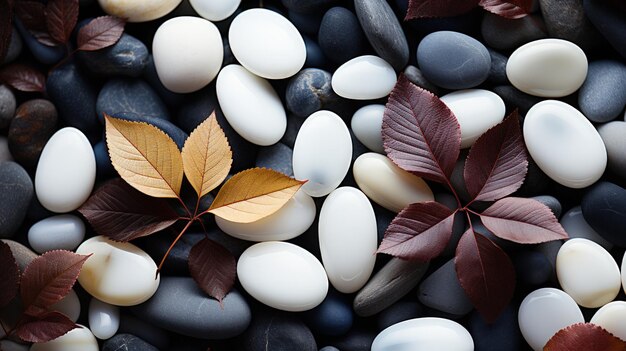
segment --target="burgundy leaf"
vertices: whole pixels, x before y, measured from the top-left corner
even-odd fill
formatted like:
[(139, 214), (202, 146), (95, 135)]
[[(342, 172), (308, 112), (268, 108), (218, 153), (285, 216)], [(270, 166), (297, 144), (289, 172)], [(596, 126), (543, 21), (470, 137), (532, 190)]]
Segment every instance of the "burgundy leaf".
[(550, 209), (545, 205), (536, 200), (524, 198), (509, 197), (500, 200), (496, 202), (480, 214), (480, 218), (485, 226), (498, 237), (518, 243), (527, 244), (533, 244), (568, 238), (567, 234)]
[(46, 24), (49, 33), (52, 38), (60, 43), (67, 43), (77, 22), (79, 9), (79, 0), (49, 0), (45, 10)]
[(93, 20), (79, 30), (77, 37), (78, 50), (85, 51), (90, 51), (99, 50), (114, 45), (123, 34), (125, 24), (125, 20), (114, 16), (102, 16)]
[(36, 258), (27, 266), (22, 275), (21, 280), (21, 296), (25, 309), (25, 313), (34, 316), (46, 312), (49, 307), (66, 296), (74, 284), (79, 274), (83, 264), (90, 256), (79, 255), (69, 251), (61, 250), (55, 250), (47, 252)]
[(62, 313), (55, 311), (49, 311), (35, 317), (29, 316), (26, 322), (21, 324), (16, 328), (15, 333), (22, 341), (29, 342), (40, 343), (50, 341), (62, 336), (72, 330), (79, 327), (75, 323)]
[(456, 271), (461, 285), (472, 303), (488, 323), (493, 323), (512, 299), (515, 288), (515, 270), (509, 257), (500, 247), (484, 236), (476, 233), (470, 228), (461, 238), (456, 249), (455, 262)]
[(516, 19), (521, 18), (527, 15), (531, 12), (532, 8), (533, 0), (510, 0), (506, 1), (502, 0), (480, 0), (479, 5), (486, 10), (499, 16), (511, 19)]
[(20, 91), (29, 92), (43, 92), (45, 89), (45, 76), (40, 72), (29, 66), (22, 64), (16, 63), (0, 68), (0, 82), (8, 85)]
[(26, 29), (42, 44), (50, 46), (57, 46), (59, 43), (50, 37), (46, 24), (45, 7), (43, 3), (35, 1), (17, 1), (15, 8), (15, 12), (17, 16)]
[(145, 195), (132, 187), (119, 177), (108, 182), (97, 190), (78, 210), (87, 220), (98, 234), (106, 236), (114, 240), (124, 242), (155, 233), (168, 227), (175, 223), (179, 216), (169, 205), (166, 200)]
[(193, 246), (189, 254), (188, 261), (189, 268), (191, 275), (201, 289), (210, 296), (221, 302), (234, 284), (236, 276), (236, 261), (232, 254), (225, 248), (219, 244), (207, 238), (204, 238)]
[(4, 61), (10, 45), (13, 29), (12, 23), (13, 15), (14, 4), (14, 0), (0, 0), (0, 64)]
[(410, 0), (405, 20), (420, 18), (449, 17), (460, 15), (470, 11), (478, 5), (479, 0)]
[(5, 306), (16, 296), (19, 285), (19, 268), (10, 248), (7, 244), (0, 240), (0, 268), (0, 293), (0, 308)]
[(515, 110), (504, 121), (485, 132), (476, 142), (471, 149), (465, 163), (464, 176), (466, 187), (469, 194), (476, 201), (494, 201), (509, 195), (517, 190), (523, 183), (526, 175), (528, 166), (527, 155), (518, 118), (518, 114)]
[(399, 167), (416, 175), (435, 181), (449, 184), (449, 178), (459, 155), (461, 138), (460, 129), (457, 119), (441, 100), (433, 94), (412, 84), (405, 76), (401, 75), (388, 100), (384, 113), (382, 128), (382, 133), (386, 155)]
[(577, 323), (562, 329), (555, 334), (548, 342), (544, 348), (544, 351), (589, 351), (593, 350), (612, 351), (626, 351), (626, 341), (620, 339), (601, 327), (590, 323)]

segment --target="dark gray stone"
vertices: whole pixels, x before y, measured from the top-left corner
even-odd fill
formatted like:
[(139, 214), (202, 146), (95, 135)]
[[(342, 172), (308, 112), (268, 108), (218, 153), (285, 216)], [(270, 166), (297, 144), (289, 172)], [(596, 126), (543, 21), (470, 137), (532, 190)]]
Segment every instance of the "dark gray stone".
[(412, 83), (437, 95), (440, 93), (439, 88), (426, 79), (420, 70), (416, 67), (412, 65), (408, 65), (404, 70), (404, 74), (407, 78)]
[(601, 236), (608, 241), (619, 247), (626, 247), (626, 189), (610, 182), (602, 181), (594, 185), (584, 196), (582, 200), (581, 207), (584, 218), (591, 227)]
[(488, 49), (491, 59), (491, 65), (488, 80), (490, 82), (497, 85), (510, 84), (510, 83), (506, 74), (506, 67), (508, 60), (508, 58), (494, 50)]
[(11, 161), (13, 161), (13, 158), (10, 152), (8, 145), (8, 141), (6, 137), (2, 136), (0, 136), (0, 162)]
[(576, 206), (567, 211), (560, 220), (562, 226), (570, 238), (582, 238), (590, 240), (598, 244), (609, 251), (613, 248), (613, 245), (598, 234), (585, 220), (580, 206)]
[(539, 0), (541, 12), (550, 37), (564, 39), (570, 41), (579, 46), (584, 50), (591, 50), (604, 43), (601, 36), (596, 29), (591, 23), (585, 14), (582, 0)]
[(338, 0), (282, 0), (282, 4), (290, 11), (295, 11), (300, 13), (307, 14), (318, 12), (332, 5), (332, 4)]
[(293, 149), (298, 132), (300, 128), (304, 122), (304, 119), (293, 114), (289, 114), (287, 117), (287, 127), (284, 135), (280, 142), (284, 144)]
[(287, 86), (286, 93), (286, 105), (288, 110), (298, 117), (305, 118), (314, 112), (324, 109), (333, 110), (337, 111), (342, 100), (333, 90), (331, 86), (331, 80), (332, 76), (329, 72), (315, 68), (308, 68), (301, 71), (291, 78)]
[(462, 317), (468, 314), (474, 307), (459, 282), (455, 268), (454, 259), (447, 262), (429, 276), (420, 284), (418, 292), (418, 299), (423, 305), (445, 313), (455, 317)]
[(358, 19), (352, 11), (342, 7), (333, 7), (325, 13), (319, 28), (318, 39), (319, 44), (326, 57), (339, 65), (355, 57), (362, 55), (366, 46), (366, 39)]
[(377, 326), (379, 330), (383, 330), (397, 323), (408, 320), (424, 316), (424, 309), (418, 302), (408, 301), (399, 301), (386, 309), (379, 314), (377, 318)]
[(167, 350), (170, 342), (169, 334), (163, 330), (130, 314), (122, 314), (120, 318), (120, 323), (118, 331), (119, 334), (131, 334), (160, 349)]
[(320, 12), (308, 13), (302, 13), (292, 10), (288, 10), (288, 16), (289, 20), (294, 24), (300, 33), (312, 36), (316, 36), (320, 27), (322, 20), (322, 15)]
[(0, 238), (8, 238), (12, 237), (21, 225), (24, 219), (31, 200), (34, 194), (34, 189), (32, 181), (27, 172), (17, 163), (8, 161), (0, 163), (0, 202)]
[(264, 351), (268, 350), (277, 351), (317, 351), (317, 346), (313, 335), (307, 326), (294, 315), (280, 312), (266, 311), (257, 311), (260, 313), (255, 313), (254, 319), (245, 334), (241, 336), (244, 351)]
[(143, 72), (142, 77), (146, 82), (148, 82), (161, 98), (168, 106), (173, 108), (179, 106), (183, 101), (185, 94), (174, 93), (165, 87), (160, 80), (156, 71), (156, 68), (154, 64), (153, 56), (149, 55), (147, 64)]
[(556, 198), (552, 196), (548, 195), (542, 195), (538, 196), (532, 197), (532, 199), (536, 200), (549, 207), (557, 219), (561, 217), (562, 211), (562, 206), (559, 200)]
[(264, 147), (260, 147), (256, 162), (256, 167), (261, 167), (275, 170), (289, 176), (293, 176), (292, 158), (293, 150), (287, 146), (279, 142), (271, 146)]
[(159, 351), (159, 349), (148, 343), (140, 338), (130, 334), (118, 334), (105, 341), (102, 345), (102, 351)]
[(156, 127), (165, 133), (177, 144), (178, 148), (182, 150), (183, 147), (188, 135), (176, 125), (169, 121), (161, 118), (149, 115), (145, 115), (128, 112), (121, 112), (110, 115), (113, 117), (131, 121), (142, 122), (148, 123)]
[(306, 51), (306, 58), (304, 66), (306, 68), (319, 68), (327, 66), (327, 59), (318, 43), (314, 40), (305, 35), (303, 35)]
[(540, 286), (546, 283), (551, 277), (553, 268), (551, 263), (544, 253), (537, 251), (522, 251), (513, 257), (513, 261), (516, 272), (516, 276), (519, 282), (520, 283), (532, 286)]
[(97, 176), (101, 179), (108, 178), (116, 174), (116, 172), (113, 166), (110, 158), (108, 152), (107, 146), (105, 140), (102, 140), (97, 143), (93, 145), (93, 150), (96, 162), (96, 166)]
[(15, 26), (23, 40), (23, 42), (35, 58), (38, 61), (45, 65), (52, 65), (58, 63), (66, 54), (66, 50), (65, 46), (48, 46), (43, 44), (38, 41), (33, 36), (23, 25), (19, 19), (15, 15)]
[(507, 51), (512, 51), (525, 44), (532, 41), (547, 38), (547, 33), (544, 22), (539, 15), (531, 15), (523, 17), (519, 19), (509, 19), (487, 12), (484, 16), (482, 21), (481, 30), (485, 43), (489, 46), (495, 49)]
[(352, 327), (354, 318), (352, 308), (346, 296), (331, 289), (322, 303), (313, 309), (305, 313), (305, 320), (310, 328), (316, 335), (337, 336), (346, 334)]
[(13, 61), (21, 54), (23, 46), (22, 40), (16, 28), (14, 27), (12, 32), (10, 41), (7, 53), (2, 63), (5, 64), (9, 63)]
[(57, 116), (57, 111), (54, 105), (50, 101), (43, 99), (34, 99), (23, 103), (17, 108), (15, 117), (12, 121), (9, 129), (8, 138), (9, 148), (14, 159), (27, 169), (34, 169), (36, 166), (42, 151), (49, 138), (56, 132)]
[(108, 76), (122, 75), (123, 76), (138, 77), (142, 72), (148, 63), (149, 57), (148, 49), (141, 41), (128, 34), (123, 34), (117, 43), (112, 46), (100, 50), (92, 51), (79, 51), (78, 56), (82, 63), (93, 73)]
[(162, 119), (171, 120), (167, 108), (158, 95), (147, 83), (140, 79), (120, 78), (115, 78), (108, 81), (101, 89), (97, 99), (96, 107), (96, 111), (100, 120), (104, 120), (104, 113), (111, 115), (122, 113), (127, 113), (150, 116)]
[(520, 332), (515, 311), (516, 307), (510, 306), (505, 309), (494, 323), (488, 324), (477, 311), (473, 312), (469, 319), (468, 329), (474, 341), (474, 351), (500, 351), (504, 350), (511, 351), (518, 351), (523, 343)]
[(16, 106), (16, 100), (14, 95), (8, 87), (4, 85), (0, 85), (0, 130), (9, 127), (10, 124), (15, 114)]
[(518, 109), (520, 115), (525, 116), (529, 109), (534, 105), (542, 100), (541, 98), (530, 95), (520, 91), (511, 85), (501, 85), (493, 88), (493, 91), (502, 98), (506, 105), (509, 110)]
[(331, 345), (342, 351), (370, 351), (373, 342), (377, 334), (369, 330), (353, 329), (350, 333), (340, 338), (333, 341)]
[(626, 29), (626, 13), (612, 6), (609, 2), (593, 0), (583, 0), (583, 5), (584, 11), (588, 18), (597, 29), (620, 54), (626, 59)]
[(614, 121), (598, 127), (598, 131), (606, 147), (608, 158), (608, 169), (615, 173), (626, 180), (626, 122), (622, 121)]
[(610, 121), (618, 117), (623, 111), (626, 104), (626, 65), (618, 61), (610, 60), (602, 60), (590, 63), (586, 79), (579, 91), (578, 98), (578, 103), (581, 111), (590, 121), (602, 123)]
[(29, 248), (18, 242), (11, 240), (1, 240), (9, 246), (14, 257), (21, 272), (23, 272), (26, 267), (36, 258), (39, 256)]

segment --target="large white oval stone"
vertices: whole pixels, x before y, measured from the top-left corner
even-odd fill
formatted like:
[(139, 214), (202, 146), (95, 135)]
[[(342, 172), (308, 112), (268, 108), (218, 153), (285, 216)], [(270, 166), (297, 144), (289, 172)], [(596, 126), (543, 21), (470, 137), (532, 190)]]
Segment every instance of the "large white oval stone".
[(473, 339), (468, 331), (461, 325), (451, 320), (441, 318), (429, 317), (424, 318), (418, 318), (405, 321), (395, 324), (385, 329), (376, 336), (370, 351), (474, 351), (474, 346)]
[(621, 268), (622, 286), (625, 292), (626, 292), (626, 251), (622, 260)]
[(247, 10), (237, 15), (230, 26), (228, 37), (231, 49), (238, 62), (251, 72), (261, 77), (269, 79), (283, 79), (295, 75), (304, 65), (306, 58), (306, 47), (302, 37), (294, 25), (287, 19), (276, 12), (266, 9), (256, 8)]
[(384, 150), (382, 135), (382, 125), (385, 106), (378, 104), (364, 106), (355, 112), (351, 120), (351, 128), (356, 138), (371, 151), (383, 154)]
[(321, 209), (319, 221), (319, 241), (322, 261), (330, 282), (337, 290), (343, 293), (354, 293), (366, 284), (373, 270), (376, 259), (377, 237), (377, 226), (375, 214), (367, 197), (358, 189), (351, 187), (342, 187), (331, 192), (325, 200)]
[(85, 234), (85, 226), (81, 219), (73, 215), (66, 214), (64, 215), (59, 215), (46, 218), (38, 222), (31, 226), (28, 232), (28, 240), (30, 245), (33, 250), (40, 254), (52, 250), (62, 249), (72, 251), (82, 242)]
[(271, 307), (282, 310), (295, 312), (309, 310), (320, 304), (324, 299), (328, 291), (328, 280), (322, 265), (312, 254), (300, 247), (290, 243), (273, 241), (255, 244), (249, 248), (241, 255), (237, 264), (237, 274), (243, 288), (252, 296), (259, 301)]
[(94, 297), (109, 304), (120, 306), (133, 306), (148, 300), (157, 290), (160, 280), (160, 275), (155, 279), (157, 266), (148, 254), (133, 244), (129, 243), (114, 242), (102, 236), (96, 236), (85, 241), (77, 248), (76, 253), (85, 255), (92, 254), (90, 258), (85, 262), (77, 280), (85, 290)]
[(507, 62), (506, 73), (509, 80), (517, 89), (529, 94), (542, 97), (561, 97), (571, 94), (581, 87), (586, 78), (588, 67), (587, 59), (583, 50), (575, 44), (569, 41), (560, 39), (541, 39), (526, 44), (520, 47), (512, 53)]
[(364, 55), (352, 59), (346, 62), (337, 69), (332, 76), (331, 83), (332, 88), (339, 96), (350, 99), (359, 100), (368, 100), (382, 98), (388, 95), (393, 89), (397, 80), (396, 74), (392, 66), (380, 57), (371, 55)]
[(120, 314), (119, 307), (105, 303), (93, 297), (89, 305), (88, 317), (90, 329), (96, 338), (103, 340), (108, 339), (115, 335), (120, 326)]
[(204, 18), (211, 21), (221, 21), (225, 19), (234, 13), (238, 7), (241, 2), (241, 0), (189, 0), (190, 4), (197, 13)]
[(180, 4), (182, 0), (134, 0), (130, 1), (126, 0), (98, 0), (101, 8), (107, 13), (125, 19), (130, 22), (144, 22), (163, 17), (172, 11)]
[(584, 323), (584, 318), (580, 309), (574, 300), (567, 294), (561, 290), (550, 288), (541, 288), (530, 293), (523, 301), (519, 309), (518, 320), (520, 329), (524, 338), (534, 351), (542, 351), (545, 345), (553, 335), (561, 329), (576, 323)]
[(524, 137), (528, 151), (541, 170), (558, 183), (571, 188), (584, 188), (596, 182), (603, 175), (607, 162), (607, 153), (603, 141), (595, 128), (583, 114), (573, 107), (560, 101), (552, 100), (545, 100), (534, 105), (527, 113), (524, 121), (523, 130)]
[(318, 197), (327, 195), (339, 185), (346, 175), (350, 166), (352, 155), (352, 143), (350, 134), (347, 127), (341, 118), (331, 111), (322, 110), (314, 113), (307, 118), (300, 128), (295, 141), (293, 152), (293, 170), (295, 178), (309, 181), (301, 187), (309, 196)]
[(603, 328), (622, 340), (626, 340), (626, 302), (622, 301), (613, 301), (603, 306), (595, 313), (590, 322)]
[(280, 140), (285, 133), (287, 122), (286, 113), (279, 97), (268, 81), (253, 74), (240, 65), (233, 64), (224, 67), (218, 76), (216, 86), (217, 97), (221, 108), (227, 120), (237, 133), (247, 140), (257, 145), (266, 146), (274, 144)]
[(223, 45), (221, 36), (216, 26), (209, 21), (198, 17), (182, 16), (173, 18), (163, 23), (157, 30), (154, 36), (152, 46), (154, 62), (159, 79), (167, 89), (177, 93), (189, 93), (199, 90), (209, 84), (217, 75), (223, 62)]
[(371, 200), (393, 212), (399, 212), (404, 208), (413, 203), (427, 201), (434, 201), (434, 196), (430, 188), (421, 178), (403, 170), (397, 166), (389, 159), (385, 156), (377, 153), (366, 153), (359, 156), (355, 161), (353, 165), (353, 174), (356, 182), (359, 187)]
[(97, 340), (88, 328), (79, 325), (79, 328), (74, 329), (62, 336), (51, 341), (43, 343), (36, 343), (31, 346), (30, 351), (99, 351), (99, 348)]
[(73, 211), (82, 205), (88, 198), (93, 188), (96, 176), (96, 165), (94, 153), (88, 140), (80, 130), (72, 127), (65, 127), (56, 132), (47, 142), (41, 154), (37, 167), (35, 178), (35, 189), (38, 200), (45, 208), (53, 212), (62, 213)]

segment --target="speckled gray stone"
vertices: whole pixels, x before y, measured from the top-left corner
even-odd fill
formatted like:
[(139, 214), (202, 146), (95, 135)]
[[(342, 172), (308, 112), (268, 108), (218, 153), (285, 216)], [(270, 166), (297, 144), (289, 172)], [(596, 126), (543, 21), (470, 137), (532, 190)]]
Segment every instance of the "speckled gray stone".
[(543, 16), (550, 37), (564, 39), (574, 43), (579, 46), (584, 50), (591, 50), (605, 43), (599, 33), (586, 16), (583, 6), (583, 0), (539, 0), (541, 12)]
[(531, 41), (542, 39), (547, 37), (547, 33), (544, 22), (539, 15), (531, 15), (523, 17), (519, 19), (508, 19), (486, 11), (482, 21), (481, 30), (485, 43), (492, 48), (505, 51), (511, 51)]
[(25, 217), (27, 209), (34, 194), (34, 189), (32, 181), (30, 177), (23, 167), (14, 162), (9, 161), (0, 163), (0, 238), (8, 238), (12, 237), (21, 225)]
[(12, 91), (8, 87), (4, 85), (0, 85), (0, 129), (4, 129), (8, 127), (15, 114), (16, 106), (16, 100), (14, 95)]
[(342, 100), (333, 90), (331, 86), (331, 80), (332, 76), (329, 72), (316, 68), (308, 68), (299, 72), (289, 80), (286, 90), (285, 97), (287, 109), (298, 117), (305, 118), (316, 111), (324, 109), (336, 111), (338, 106)]
[(578, 96), (578, 101), (581, 111), (590, 121), (603, 123), (610, 121), (618, 117), (623, 111), (626, 104), (626, 65), (618, 61), (610, 60), (593, 61), (589, 64), (587, 77), (580, 90)]
[(92, 73), (109, 76), (116, 75), (135, 77), (139, 76), (147, 65), (149, 60), (149, 55), (147, 47), (138, 39), (128, 34), (124, 33), (117, 43), (112, 46), (100, 50), (92, 51), (79, 51), (78, 56), (82, 62)]

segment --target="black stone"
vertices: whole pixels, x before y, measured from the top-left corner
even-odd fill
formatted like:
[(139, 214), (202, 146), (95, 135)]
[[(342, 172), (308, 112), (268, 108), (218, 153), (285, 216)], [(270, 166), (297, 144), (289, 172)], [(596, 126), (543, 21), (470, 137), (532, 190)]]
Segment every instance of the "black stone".
[(333, 90), (331, 86), (331, 74), (323, 70), (315, 68), (308, 68), (301, 71), (291, 78), (287, 86), (286, 93), (286, 103), (287, 109), (295, 115), (304, 118), (319, 110), (325, 109), (337, 111), (342, 100)]
[(159, 349), (150, 344), (136, 336), (129, 334), (118, 334), (105, 341), (102, 345), (102, 351), (159, 351)]
[(306, 68), (322, 68), (327, 66), (327, 59), (318, 43), (314, 40), (305, 35), (303, 35), (306, 51), (306, 58), (304, 66)]
[(241, 336), (243, 347), (242, 351), (264, 351), (268, 350), (277, 351), (317, 351), (317, 347), (315, 339), (308, 327), (301, 321), (293, 315), (279, 312), (267, 311), (257, 311), (261, 313), (255, 313), (253, 321), (245, 334)]
[(65, 46), (48, 46), (41, 43), (25, 28), (19, 19), (15, 15), (15, 26), (23, 40), (23, 42), (35, 58), (38, 61), (45, 65), (52, 65), (58, 63), (67, 53)]
[(478, 312), (473, 312), (469, 319), (468, 329), (474, 341), (474, 351), (516, 351), (520, 350), (520, 345), (522, 345), (522, 341), (515, 311), (515, 307), (509, 305), (502, 313), (495, 322), (488, 325)]
[(329, 59), (338, 64), (341, 64), (355, 57), (362, 55), (366, 46), (366, 39), (358, 19), (352, 11), (342, 7), (333, 7), (326, 12), (321, 22), (318, 35), (318, 42), (323, 52)]
[(615, 121), (604, 124), (597, 129), (606, 147), (608, 159), (608, 169), (615, 173), (623, 179), (626, 179), (626, 138), (623, 137), (626, 135), (626, 122), (622, 121)]
[(292, 10), (288, 10), (288, 17), (290, 21), (291, 21), (301, 34), (304, 34), (312, 36), (316, 36), (320, 27), (322, 20), (322, 15), (320, 12), (308, 13), (302, 13)]
[(530, 15), (517, 19), (508, 19), (498, 15), (486, 12), (481, 25), (481, 30), (485, 43), (489, 46), (495, 49), (507, 51), (512, 51), (525, 44), (532, 41), (547, 38), (547, 34), (545, 26), (541, 17), (537, 15)]
[(508, 58), (494, 50), (488, 49), (491, 60), (491, 66), (488, 77), (489, 82), (496, 85), (501, 85), (510, 84), (510, 83), (506, 74), (506, 67), (508, 60)]
[(337, 336), (345, 334), (349, 331), (352, 326), (354, 317), (351, 305), (346, 296), (330, 290), (323, 302), (312, 310), (306, 312), (306, 316), (305, 320), (311, 329), (316, 335)]
[(16, 99), (13, 93), (8, 87), (4, 85), (0, 85), (0, 130), (9, 127), (11, 121), (14, 117), (16, 108)]
[(367, 330), (353, 329), (350, 333), (334, 341), (330, 344), (335, 347), (342, 351), (370, 351), (373, 342), (377, 334)]
[(290, 11), (295, 11), (300, 13), (307, 14), (318, 12), (332, 5), (332, 4), (338, 0), (282, 0), (282, 4)]
[(126, 113), (138, 115), (150, 116), (162, 119), (171, 120), (167, 108), (158, 95), (147, 83), (140, 79), (120, 78), (115, 78), (108, 81), (101, 89), (97, 99), (96, 108), (97, 113), (100, 120), (104, 121), (104, 113), (111, 115), (122, 113)]
[(22, 52), (23, 44), (22, 40), (16, 28), (13, 27), (11, 34), (11, 38), (9, 44), (6, 55), (3, 60), (1, 64), (6, 64), (11, 62), (15, 60)]
[(551, 263), (544, 253), (536, 251), (522, 251), (514, 257), (513, 261), (516, 271), (516, 275), (520, 283), (522, 283), (533, 286), (539, 286), (547, 282), (551, 278), (553, 269)]
[(454, 260), (450, 260), (443, 265), (429, 276), (420, 284), (418, 292), (418, 299), (423, 305), (445, 313), (455, 317), (462, 317), (466, 315), (473, 309), (473, 305), (462, 288), (458, 279), (455, 267)]
[(564, 39), (574, 43), (579, 46), (584, 50), (591, 50), (605, 43), (603, 39), (596, 29), (591, 23), (585, 14), (582, 0), (539, 0), (541, 12), (550, 37)]
[(386, 309), (379, 314), (377, 318), (377, 327), (381, 331), (397, 323), (416, 318), (424, 317), (424, 308), (418, 302), (408, 301), (399, 301)]
[(57, 118), (57, 111), (54, 105), (50, 101), (43, 99), (28, 100), (17, 108), (15, 118), (12, 120), (8, 135), (8, 142), (11, 153), (15, 160), (28, 169), (34, 169), (36, 166), (42, 151), (49, 138), (53, 135), (56, 130)]
[(32, 181), (28, 174), (18, 163), (8, 161), (0, 163), (0, 195), (0, 226), (0, 238), (9, 238), (13, 236), (22, 223), (24, 219), (31, 200), (34, 194), (34, 189)]
[(585, 195), (582, 200), (581, 207), (585, 221), (601, 236), (608, 241), (619, 247), (626, 247), (626, 189), (609, 182), (604, 181), (595, 184)]
[(100, 50), (90, 51), (79, 51), (78, 56), (82, 63), (93, 73), (106, 76), (114, 76), (119, 75), (124, 76), (137, 77), (141, 74), (148, 63), (149, 53), (145, 45), (139, 40), (128, 34), (123, 34), (117, 43), (112, 46)]
[(103, 140), (93, 145), (93, 150), (96, 162), (96, 168), (97, 176), (101, 179), (107, 178), (111, 176), (116, 174), (110, 158), (108, 152), (106, 142)]
[(626, 29), (626, 13), (612, 6), (608, 2), (593, 0), (583, 0), (583, 6), (585, 13), (597, 29), (622, 56), (622, 57), (626, 58)]
[(167, 350), (170, 342), (169, 334), (165, 331), (132, 315), (132, 314), (123, 313), (120, 317), (120, 323), (118, 331), (119, 334), (131, 334), (160, 349)]
[(603, 60), (590, 63), (588, 67), (588, 71), (586, 79), (579, 91), (578, 97), (578, 101), (580, 109), (587, 118), (593, 122), (604, 123), (612, 120), (616, 118), (623, 112), (626, 105), (626, 65), (618, 61), (610, 60)]
[(557, 219), (561, 217), (562, 211), (562, 206), (559, 200), (556, 198), (552, 196), (546, 195), (539, 195), (541, 196), (536, 196), (531, 199), (533, 199), (538, 201), (550, 208), (554, 215)]
[(289, 176), (293, 176), (292, 158), (293, 150), (287, 146), (279, 142), (271, 146), (264, 147), (260, 147), (256, 162), (256, 167), (261, 167), (275, 170)]
[(501, 85), (493, 88), (494, 92), (501, 97), (507, 106), (507, 110), (511, 111), (517, 108), (520, 115), (525, 116), (529, 109), (534, 105), (542, 100), (541, 98), (530, 95), (523, 92), (519, 90), (511, 85)]

